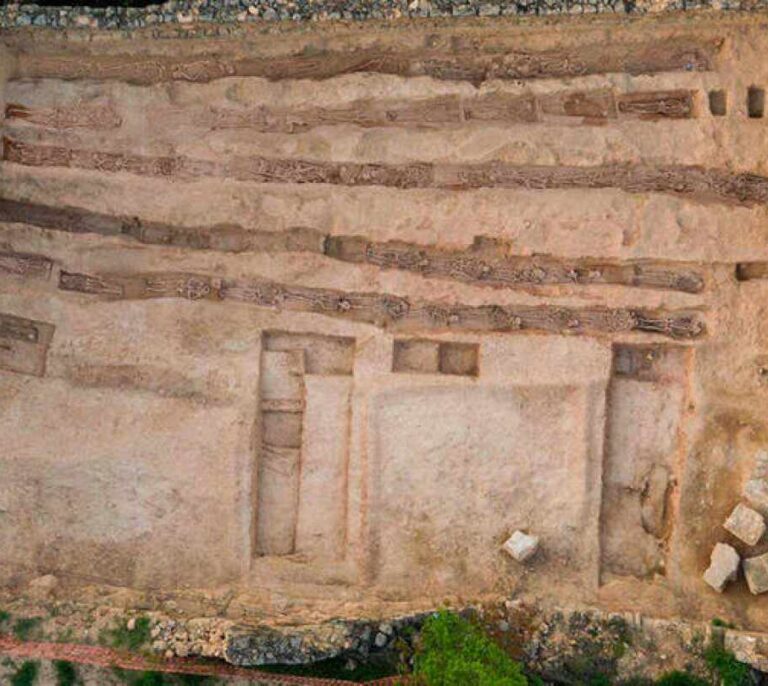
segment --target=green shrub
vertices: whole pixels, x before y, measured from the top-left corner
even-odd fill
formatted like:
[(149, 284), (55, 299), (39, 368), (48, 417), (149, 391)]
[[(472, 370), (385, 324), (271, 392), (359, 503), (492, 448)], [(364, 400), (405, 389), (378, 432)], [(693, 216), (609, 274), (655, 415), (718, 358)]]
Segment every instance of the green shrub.
[(718, 617), (714, 617), (711, 621), (712, 626), (726, 628), (734, 629), (736, 627), (731, 623), (726, 621)]
[(421, 681), (428, 686), (527, 686), (527, 678), (523, 675), (520, 665), (512, 659), (478, 627), (453, 613), (442, 611), (427, 620), (424, 625), (414, 659), (414, 672)]
[(174, 677), (174, 683), (178, 684), (181, 686), (213, 686), (220, 682), (216, 677), (188, 674), (179, 674)]
[(660, 677), (656, 682), (656, 686), (709, 686), (707, 681), (688, 672), (678, 671), (672, 671)]
[(217, 677), (204, 675), (163, 673), (154, 671), (147, 671), (141, 672), (122, 669), (118, 667), (113, 667), (113, 672), (121, 682), (129, 686), (214, 686), (221, 682)]
[(127, 624), (122, 625), (115, 629), (106, 631), (102, 637), (103, 641), (116, 648), (131, 651), (137, 651), (143, 646), (147, 644), (151, 641), (151, 623), (149, 617), (140, 617), (136, 619), (133, 629), (128, 629)]
[(53, 664), (56, 675), (56, 682), (57, 686), (74, 686), (78, 683), (76, 667), (72, 663), (67, 661), (57, 660)]
[(39, 668), (39, 663), (31, 661), (25, 661), (11, 678), (10, 686), (31, 686), (36, 682)]
[(15, 621), (12, 627), (12, 631), (15, 637), (22, 641), (26, 641), (40, 637), (40, 626), (42, 623), (42, 619), (38, 617), (32, 618), (21, 618)]
[(4, 610), (0, 610), (0, 625), (2, 625), (9, 621), (11, 619), (11, 615), (10, 612)]
[(751, 683), (751, 671), (749, 666), (737, 660), (735, 656), (720, 645), (712, 644), (705, 651), (704, 656), (707, 664), (712, 673), (717, 676), (719, 681), (722, 686), (749, 686)]
[(163, 686), (166, 682), (164, 674), (160, 672), (150, 671), (140, 672), (123, 669), (116, 667), (113, 670), (115, 674), (121, 681), (129, 686)]

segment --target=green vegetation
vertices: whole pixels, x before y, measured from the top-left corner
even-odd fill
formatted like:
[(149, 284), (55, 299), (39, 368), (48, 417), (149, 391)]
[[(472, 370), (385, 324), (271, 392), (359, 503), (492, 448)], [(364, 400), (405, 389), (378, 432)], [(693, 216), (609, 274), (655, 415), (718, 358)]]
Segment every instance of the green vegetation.
[(135, 620), (133, 628), (129, 629), (127, 623), (114, 629), (105, 631), (100, 638), (101, 642), (116, 648), (135, 652), (151, 642), (151, 623), (149, 617), (140, 617)]
[(215, 677), (199, 675), (179, 674), (171, 674), (153, 671), (137, 672), (114, 667), (113, 672), (122, 682), (128, 686), (214, 686), (221, 682)]
[(164, 673), (151, 671), (141, 672), (126, 670), (115, 667), (113, 670), (116, 676), (124, 683), (128, 686), (163, 686), (164, 682)]
[(61, 660), (56, 660), (53, 664), (56, 675), (56, 686), (76, 686), (78, 680), (76, 667), (70, 662)]
[(7, 611), (3, 610), (0, 610), (0, 626), (1, 626), (6, 623), (11, 619), (11, 613)]
[(414, 661), (414, 673), (428, 686), (527, 686), (527, 681), (519, 664), (513, 660), (477, 626), (457, 615), (446, 611), (441, 611), (426, 621), (421, 634)]
[(716, 676), (721, 686), (747, 686), (752, 683), (751, 678), (751, 671), (748, 665), (738, 661), (734, 655), (721, 646), (713, 643), (705, 650), (704, 657), (709, 668), (714, 676)]
[(33, 639), (37, 639), (41, 637), (41, 630), (42, 618), (38, 617), (31, 618), (20, 618), (16, 620), (12, 626), (12, 631), (15, 637), (22, 641), (28, 641)]
[(31, 686), (36, 682), (39, 669), (39, 665), (38, 662), (30, 661), (25, 661), (11, 678), (10, 686)]
[(733, 629), (736, 627), (731, 623), (726, 621), (718, 617), (714, 617), (711, 622), (712, 626)]
[(666, 674), (659, 678), (656, 683), (656, 686), (709, 686), (707, 681), (688, 672), (674, 671)]
[(175, 675), (176, 682), (181, 686), (213, 686), (219, 682), (218, 678), (199, 675), (182, 674), (182, 675)]

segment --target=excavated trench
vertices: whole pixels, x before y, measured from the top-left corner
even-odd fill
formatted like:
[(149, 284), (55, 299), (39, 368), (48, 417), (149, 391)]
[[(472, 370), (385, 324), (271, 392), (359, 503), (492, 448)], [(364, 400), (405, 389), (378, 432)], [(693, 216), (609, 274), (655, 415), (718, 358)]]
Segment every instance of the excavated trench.
[[(112, 621), (149, 611), (156, 631), (149, 646), (157, 655), (214, 657), (242, 665), (313, 660), (393, 647), (398, 636), (375, 627), (440, 606), (486, 603), (497, 625), (519, 626), (516, 602), (536, 607), (536, 630), (508, 646), (531, 662), (535, 646), (559, 646), (557, 607), (627, 618), (641, 637), (643, 615), (664, 640), (704, 631), (715, 616), (735, 625), (725, 642), (754, 667), (763, 667), (762, 632), (768, 630), (768, 545), (738, 518), (722, 526), (738, 503), (768, 515), (766, 392), (768, 264), (768, 139), (763, 92), (768, 80), (768, 16), (755, 13), (669, 13), (637, 18), (421, 20), (365, 23), (177, 25), (134, 30), (14, 28), (0, 34), (0, 98), (3, 114), (0, 189), (0, 598), (15, 616), (41, 616), (41, 640), (81, 634), (96, 608)], [(538, 552), (523, 563), (508, 556), (501, 545), (517, 530), (537, 537)], [(617, 670), (659, 673), (671, 665), (631, 653)], [(669, 651), (674, 665), (692, 658), (683, 648)], [(730, 558), (711, 557), (717, 543), (730, 546)]]

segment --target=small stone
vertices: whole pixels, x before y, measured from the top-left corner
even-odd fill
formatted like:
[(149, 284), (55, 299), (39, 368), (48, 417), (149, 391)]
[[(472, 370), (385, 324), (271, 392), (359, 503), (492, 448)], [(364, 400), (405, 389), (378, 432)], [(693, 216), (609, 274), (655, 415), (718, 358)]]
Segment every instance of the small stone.
[(498, 627), (499, 631), (504, 632), (505, 632), (509, 631), (510, 627), (509, 623), (505, 620), (500, 620), (498, 623)]
[(762, 537), (766, 528), (765, 520), (758, 512), (753, 509), (742, 504), (738, 504), (723, 525), (725, 529), (745, 543), (752, 546), (756, 545)]
[(132, 631), (135, 629), (136, 625), (136, 620), (133, 616), (126, 622), (126, 627), (128, 631)]
[(531, 558), (538, 550), (539, 542), (538, 537), (529, 535), (518, 530), (514, 532), (510, 538), (503, 544), (503, 550), (519, 562), (524, 562)]
[(756, 595), (768, 591), (768, 553), (762, 555), (744, 560), (744, 574), (751, 593)]
[(353, 671), (357, 669), (358, 665), (356, 661), (350, 658), (348, 658), (345, 663), (344, 667), (346, 671)]
[(703, 575), (704, 581), (720, 594), (727, 584), (736, 579), (738, 573), (740, 558), (735, 549), (729, 545), (721, 543), (717, 543), (714, 547), (711, 556), (710, 565)]
[(383, 648), (388, 643), (388, 637), (383, 633), (380, 632), (376, 634), (374, 641), (375, 646), (379, 648)]

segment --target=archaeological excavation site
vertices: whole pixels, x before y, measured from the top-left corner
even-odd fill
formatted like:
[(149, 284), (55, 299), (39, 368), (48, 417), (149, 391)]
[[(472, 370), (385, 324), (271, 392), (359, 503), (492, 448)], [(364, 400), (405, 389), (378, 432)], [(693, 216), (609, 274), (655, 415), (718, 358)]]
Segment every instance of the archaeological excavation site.
[[(96, 8), (4, 4), (0, 12), (0, 685), (409, 683), (427, 686), (669, 684), (768, 684), (768, 226), (768, 4), (579, 0), (516, 2), (173, 0), (164, 6)], [(445, 628), (472, 636), (515, 673), (494, 682), (446, 667), (472, 641), (456, 640), (437, 663), (432, 638)]]

